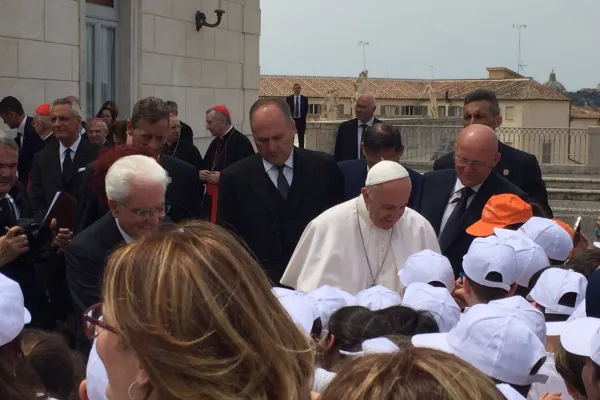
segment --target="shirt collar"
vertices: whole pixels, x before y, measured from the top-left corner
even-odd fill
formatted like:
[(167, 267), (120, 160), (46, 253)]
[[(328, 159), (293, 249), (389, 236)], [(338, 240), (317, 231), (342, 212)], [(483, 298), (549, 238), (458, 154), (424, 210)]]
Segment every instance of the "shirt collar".
[[(73, 153), (76, 153), (78, 147), (81, 141), (81, 136), (79, 136), (75, 142), (69, 147)], [(67, 147), (63, 145), (63, 143), (59, 141), (60, 154), (62, 157), (62, 154), (66, 151)]]
[[(264, 159), (262, 159), (264, 167), (267, 172), (274, 168), (276, 168), (277, 167)], [(290, 156), (284, 164), (288, 167), (293, 170), (293, 160), (294, 152), (293, 150)]]
[[(371, 127), (373, 125), (374, 121), (374, 117), (375, 119), (374, 115), (370, 120), (366, 122), (367, 126)], [(359, 127), (364, 124), (363, 122), (357, 119), (358, 125)]]
[(118, 219), (115, 219), (116, 224), (118, 229), (126, 243), (129, 244), (135, 242), (135, 239), (133, 238), (124, 231), (121, 227), (119, 223)]
[[(457, 178), (456, 181), (453, 194), (455, 194), (465, 187), (465, 185), (461, 182), (459, 178)], [(482, 184), (477, 184), (479, 185), (472, 186), (471, 188), (476, 194), (480, 188), (481, 188)]]
[(217, 138), (223, 140), (227, 137), (226, 136), (233, 132), (234, 127), (232, 124), (229, 129), (226, 133), (219, 137)]
[(24, 134), (25, 132), (25, 127), (27, 120), (27, 116), (25, 116), (20, 124), (17, 129), (17, 132), (21, 134)]
[(86, 130), (83, 126), (80, 130), (80, 136), (86, 133)]

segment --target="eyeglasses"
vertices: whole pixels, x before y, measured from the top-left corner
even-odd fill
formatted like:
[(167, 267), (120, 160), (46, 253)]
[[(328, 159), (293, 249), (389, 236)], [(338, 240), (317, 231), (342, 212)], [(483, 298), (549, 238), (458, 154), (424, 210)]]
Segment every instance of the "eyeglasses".
[(461, 166), (465, 166), (465, 167), (470, 165), (475, 168), (483, 166), (487, 164), (483, 161), (471, 160), (461, 157), (454, 155), (454, 159), (457, 163), (457, 164)]
[(141, 218), (148, 218), (156, 214), (160, 217), (163, 217), (170, 211), (171, 207), (170, 205), (163, 205), (165, 206), (158, 207), (154, 209), (144, 210), (140, 210), (132, 211), (135, 215)]
[(82, 317), (84, 333), (88, 339), (93, 340), (99, 335), (100, 329), (108, 331), (112, 333), (117, 334), (116, 330), (112, 327), (103, 321), (102, 304), (98, 303), (90, 307), (84, 312)]

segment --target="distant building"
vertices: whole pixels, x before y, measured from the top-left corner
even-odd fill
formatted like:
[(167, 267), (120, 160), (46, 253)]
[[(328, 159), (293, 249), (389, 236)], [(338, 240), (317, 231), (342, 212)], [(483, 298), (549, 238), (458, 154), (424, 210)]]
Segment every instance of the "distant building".
[[(465, 95), (476, 89), (489, 89), (494, 91), (500, 101), (501, 111), (504, 121), (503, 126), (508, 128), (535, 127), (553, 127), (564, 128), (569, 127), (571, 99), (562, 91), (556, 91), (528, 77), (524, 77), (509, 69), (501, 68), (487, 68), (489, 78), (481, 79), (447, 79), (425, 80), (369, 78), (368, 91), (374, 95), (378, 104), (377, 116), (381, 118), (427, 117), (429, 98), (426, 87), (431, 84), (437, 95), (439, 117), (461, 117)], [(281, 76), (262, 75), (260, 83), (259, 97), (284, 97), (291, 93), (293, 84), (297, 82), (301, 84), (305, 95), (309, 97), (309, 119), (318, 119), (321, 113), (320, 106), (328, 89), (338, 90), (338, 110), (340, 119), (350, 118), (351, 98), (354, 94), (354, 77)]]
[(571, 111), (571, 128), (586, 128), (590, 126), (600, 126), (600, 108), (593, 107), (587, 106), (572, 106)]
[(549, 81), (543, 84), (549, 89), (559, 93), (566, 93), (567, 91), (565, 87), (561, 83), (557, 81), (556, 74), (553, 69), (549, 77)]

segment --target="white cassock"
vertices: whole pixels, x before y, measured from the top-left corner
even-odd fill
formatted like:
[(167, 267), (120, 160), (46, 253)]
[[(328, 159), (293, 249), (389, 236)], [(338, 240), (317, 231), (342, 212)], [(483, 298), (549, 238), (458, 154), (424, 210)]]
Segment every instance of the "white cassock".
[(301, 237), (282, 278), (281, 283), (302, 292), (310, 292), (322, 286), (327, 285), (347, 291), (353, 295), (374, 285), (382, 285), (401, 294), (403, 287), (398, 278), (398, 273), (409, 256), (425, 249), (440, 252), (437, 236), (429, 222), (417, 212), (407, 207), (403, 215), (392, 230), (379, 229), (372, 223), (362, 195), (324, 212), (308, 224)]

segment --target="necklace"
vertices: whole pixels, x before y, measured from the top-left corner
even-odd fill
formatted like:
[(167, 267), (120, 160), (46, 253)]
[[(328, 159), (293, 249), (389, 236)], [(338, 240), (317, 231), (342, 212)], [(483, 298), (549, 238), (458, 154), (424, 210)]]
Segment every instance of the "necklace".
[(372, 283), (370, 287), (373, 287), (377, 285), (377, 280), (379, 277), (390, 249), (391, 247), (394, 227), (392, 227), (389, 240), (388, 246), (383, 259), (377, 271), (376, 275), (374, 275), (369, 259), (365, 242), (360, 222), (360, 217), (359, 215), (358, 202), (356, 206), (357, 216), (357, 222), (361, 239), (362, 244), (366, 262), (369, 270), (370, 276), (371, 274)]
[[(227, 148), (228, 143), (232, 136), (232, 132), (228, 132), (226, 135), (230, 133), (231, 133), (227, 139), (226, 140), (222, 150), (219, 154), (218, 152), (219, 148), (219, 146), (217, 146), (217, 150), (215, 152), (215, 157), (213, 160), (212, 169), (211, 167), (211, 172), (214, 171), (214, 170), (217, 165), (217, 164), (225, 153)], [(219, 138), (218, 140), (223, 140)]]

